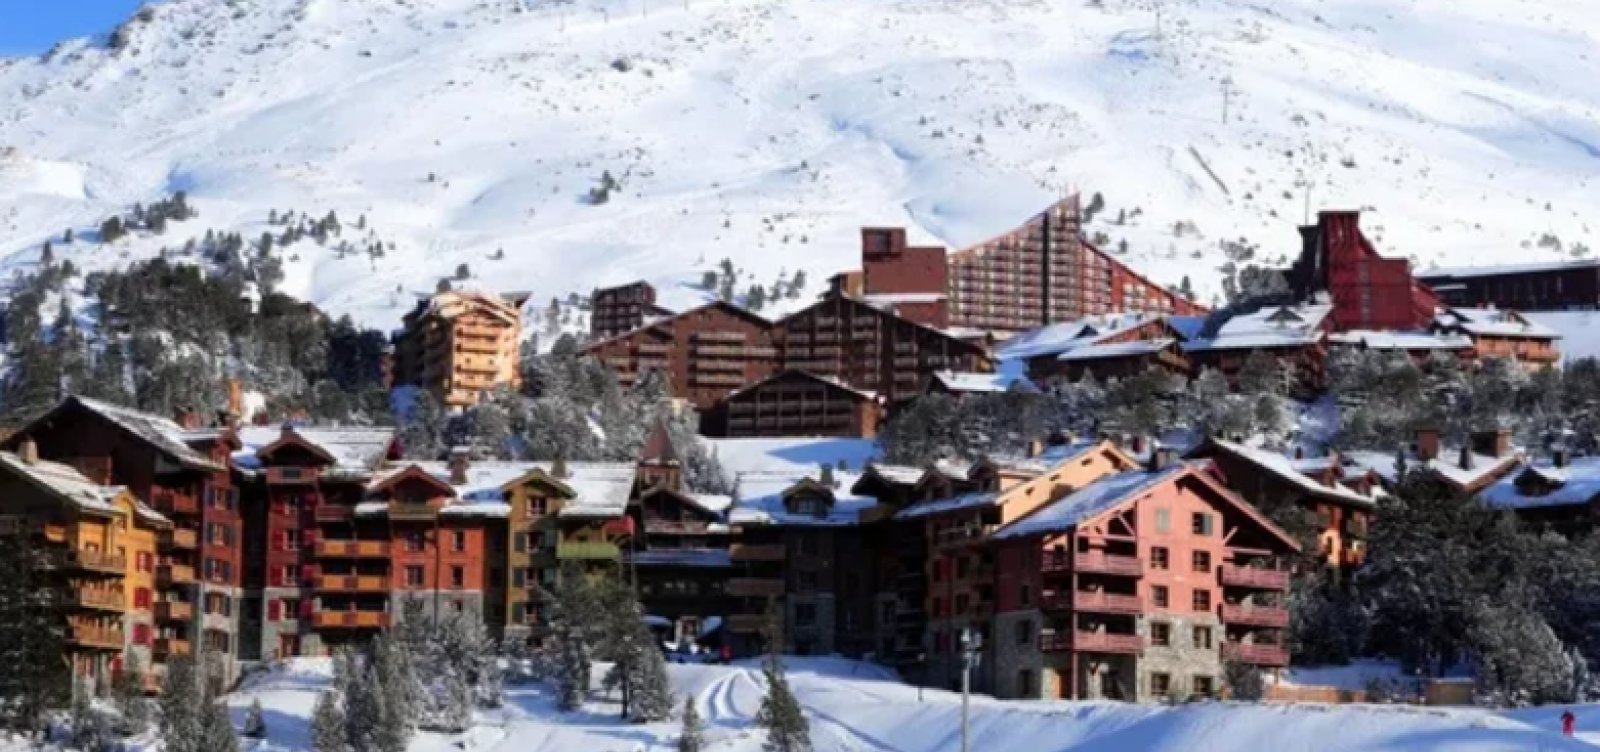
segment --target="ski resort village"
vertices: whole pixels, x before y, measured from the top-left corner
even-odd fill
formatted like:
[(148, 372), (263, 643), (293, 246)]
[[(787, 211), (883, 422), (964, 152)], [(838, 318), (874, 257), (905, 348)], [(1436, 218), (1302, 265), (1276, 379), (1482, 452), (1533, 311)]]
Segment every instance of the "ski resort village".
[(35, 11), (0, 9), (0, 752), (967, 752), (975, 750), (1584, 750), (1600, 744), (1600, 263), (1593, 251), (1600, 182), (1600, 14), (1584, 0), (1286, 0), (1270, 7), (1219, 0), (160, 0), (13, 52)]

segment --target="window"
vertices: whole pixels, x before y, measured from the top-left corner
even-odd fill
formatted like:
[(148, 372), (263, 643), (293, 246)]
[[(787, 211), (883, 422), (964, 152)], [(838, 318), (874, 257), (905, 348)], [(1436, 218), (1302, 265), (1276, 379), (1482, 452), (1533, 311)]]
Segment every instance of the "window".
[(424, 550), (425, 544), (425, 539), (424, 534), (420, 531), (411, 531), (406, 534), (405, 541), (405, 547), (408, 552), (420, 552)]
[(527, 604), (523, 602), (517, 602), (512, 604), (512, 615), (511, 622), (517, 624), (521, 624), (526, 621), (527, 611)]
[(1209, 551), (1195, 551), (1192, 555), (1192, 559), (1193, 571), (1201, 573), (1207, 573), (1211, 571), (1211, 556)]
[(811, 626), (815, 624), (816, 618), (816, 612), (815, 605), (811, 604), (796, 604), (794, 607), (794, 621), (797, 626)]
[(155, 558), (153, 554), (149, 552), (140, 552), (136, 558), (136, 564), (138, 571), (148, 573), (153, 572)]
[(463, 588), (465, 584), (465, 574), (464, 567), (459, 565), (452, 565), (450, 572), (450, 577), (451, 587), (458, 589)]
[(819, 541), (817, 536), (812, 534), (802, 534), (798, 540), (798, 554), (813, 556), (818, 554), (820, 549)]
[(148, 646), (152, 640), (152, 630), (150, 625), (146, 624), (135, 624), (133, 631), (133, 641), (135, 645)]
[(1170, 646), (1170, 625), (1165, 623), (1157, 622), (1153, 622), (1150, 626), (1150, 638), (1152, 646)]
[(1169, 550), (1165, 547), (1153, 547), (1151, 550), (1151, 561), (1150, 565), (1152, 570), (1166, 570), (1170, 568), (1169, 557)]
[(548, 499), (541, 497), (537, 497), (528, 499), (527, 508), (527, 516), (532, 517), (542, 516), (547, 514), (548, 504)]
[(957, 594), (955, 598), (955, 613), (958, 615), (963, 615), (967, 613), (969, 607), (970, 599), (969, 595), (964, 594)]
[(1213, 515), (1201, 512), (1195, 512), (1192, 517), (1192, 532), (1197, 535), (1208, 536), (1213, 535)]
[(1209, 611), (1211, 607), (1211, 593), (1209, 589), (1197, 589), (1193, 590), (1192, 603), (1193, 610), (1202, 612)]
[(1157, 672), (1150, 674), (1150, 692), (1152, 696), (1163, 697), (1167, 695), (1172, 689), (1170, 674)]
[(148, 588), (141, 587), (136, 589), (134, 593), (134, 602), (135, 608), (147, 609), (151, 607), (152, 601), (152, 591)]
[(1214, 695), (1214, 686), (1212, 677), (1198, 675), (1193, 677), (1192, 681), (1193, 693), (1196, 695), (1208, 697)]
[(457, 530), (452, 532), (452, 550), (456, 552), (462, 552), (466, 550), (466, 531)]
[(1155, 521), (1156, 531), (1162, 533), (1170, 532), (1170, 509), (1157, 509), (1155, 512)]
[(1025, 608), (1032, 606), (1031, 587), (1029, 584), (1023, 584), (1020, 586), (1019, 599), (1020, 606)]
[(1036, 691), (1033, 681), (1033, 674), (1031, 670), (1018, 670), (1017, 679), (1017, 693), (1019, 697), (1032, 697), (1036, 695)]
[(420, 565), (408, 565), (405, 569), (405, 582), (408, 587), (419, 587), (423, 585), (424, 581), (424, 567)]
[(1168, 587), (1163, 585), (1153, 585), (1151, 591), (1151, 598), (1153, 606), (1157, 608), (1169, 608), (1169, 594)]
[(931, 611), (933, 616), (938, 617), (942, 617), (945, 615), (943, 611), (943, 600), (937, 597), (932, 599), (932, 607)]
[(286, 530), (284, 537), (284, 550), (289, 551), (298, 551), (300, 547), (301, 530)]
[(1015, 635), (1018, 646), (1027, 646), (1031, 645), (1033, 636), (1033, 626), (1031, 620), (1023, 620), (1015, 623)]
[(964, 579), (968, 577), (969, 569), (969, 559), (964, 556), (956, 558), (956, 570), (955, 577), (958, 579)]
[(797, 589), (802, 592), (813, 592), (817, 590), (818, 586), (818, 576), (816, 572), (812, 571), (800, 571), (797, 576)]
[(513, 545), (515, 552), (520, 554), (528, 552), (530, 541), (529, 542), (530, 534), (522, 533), (518, 533), (513, 536), (514, 541)]
[(1213, 646), (1213, 637), (1211, 627), (1203, 626), (1197, 626), (1193, 628), (1193, 646), (1200, 649), (1211, 649)]

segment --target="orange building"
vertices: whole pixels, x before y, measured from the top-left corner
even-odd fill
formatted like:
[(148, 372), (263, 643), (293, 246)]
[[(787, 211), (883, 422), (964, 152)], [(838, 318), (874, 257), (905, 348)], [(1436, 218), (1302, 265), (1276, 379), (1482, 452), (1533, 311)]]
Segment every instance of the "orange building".
[(455, 291), (440, 293), (419, 302), (416, 308), (404, 317), (402, 331), (396, 336), (393, 366), (393, 383), (427, 387), (442, 404), (450, 408), (462, 408), (476, 404), (483, 392), (502, 386), (516, 388), (520, 385), (520, 346), (523, 336), (521, 311), (528, 297), (523, 293), (501, 295), (479, 292)]

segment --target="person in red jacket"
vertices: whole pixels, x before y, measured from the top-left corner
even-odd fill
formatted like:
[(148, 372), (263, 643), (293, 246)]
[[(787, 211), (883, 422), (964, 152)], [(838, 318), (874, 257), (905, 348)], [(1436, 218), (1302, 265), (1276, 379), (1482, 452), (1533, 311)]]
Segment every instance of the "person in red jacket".
[(731, 648), (728, 644), (721, 645), (720, 656), (721, 663), (725, 665), (731, 662), (732, 654)]
[(1569, 737), (1574, 736), (1575, 730), (1575, 725), (1576, 717), (1569, 709), (1561, 714), (1562, 734)]

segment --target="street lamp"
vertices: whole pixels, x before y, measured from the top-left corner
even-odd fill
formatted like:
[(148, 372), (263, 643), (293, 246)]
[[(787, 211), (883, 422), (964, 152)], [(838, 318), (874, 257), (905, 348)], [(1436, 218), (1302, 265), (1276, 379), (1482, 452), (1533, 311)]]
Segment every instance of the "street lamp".
[(969, 752), (969, 719), (970, 674), (980, 661), (982, 645), (981, 635), (975, 630), (969, 627), (963, 629), (960, 638), (960, 644), (962, 652), (962, 676), (961, 752)]

